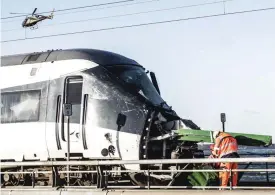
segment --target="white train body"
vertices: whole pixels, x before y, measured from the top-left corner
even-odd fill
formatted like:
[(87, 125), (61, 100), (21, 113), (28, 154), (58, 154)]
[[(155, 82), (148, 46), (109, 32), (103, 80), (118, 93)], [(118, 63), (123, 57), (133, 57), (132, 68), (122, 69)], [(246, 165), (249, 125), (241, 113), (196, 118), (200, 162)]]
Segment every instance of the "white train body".
[[(113, 79), (120, 77), (128, 84), (135, 84), (139, 92), (148, 100), (155, 104), (159, 104), (163, 101), (150, 81), (143, 69), (137, 62), (119, 55), (104, 51), (79, 49), (81, 50), (50, 51), (42, 53), (28, 54), (2, 57), (2, 64), (0, 74), (1, 95), (0, 156), (2, 161), (12, 160), (17, 161), (36, 160), (45, 161), (55, 159), (65, 159), (67, 154), (67, 131), (68, 125), (70, 130), (70, 155), (72, 159), (108, 159), (139, 160), (149, 154), (141, 152), (145, 147), (143, 140), (146, 133), (146, 123), (149, 111), (139, 95), (127, 92), (128, 89), (133, 90), (132, 85), (125, 89), (123, 85), (118, 84), (121, 80), (114, 84)], [(71, 115), (69, 124), (63, 113), (63, 103), (71, 103), (73, 115)], [(116, 122), (119, 112), (127, 117), (125, 125), (119, 129)], [(130, 165), (125, 168), (134, 169), (139, 169), (138, 165)], [(145, 80), (139, 81), (139, 76)], [(136, 81), (132, 82), (135, 78), (131, 76), (137, 77)], [(122, 75), (126, 72), (130, 75)], [(112, 73), (111, 77), (108, 72)]]

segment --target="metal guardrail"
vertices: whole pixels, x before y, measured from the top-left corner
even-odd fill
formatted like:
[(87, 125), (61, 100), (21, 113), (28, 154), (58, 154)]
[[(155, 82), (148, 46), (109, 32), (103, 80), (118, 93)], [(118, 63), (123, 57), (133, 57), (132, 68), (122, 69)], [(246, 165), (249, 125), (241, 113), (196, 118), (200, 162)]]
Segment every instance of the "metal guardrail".
[[(245, 163), (261, 163), (275, 163), (275, 157), (262, 157), (260, 158), (235, 158), (213, 159), (165, 159), (143, 160), (111, 160), (101, 161), (97, 160), (93, 161), (43, 161), (21, 162), (1, 162), (0, 165), (1, 168), (17, 166), (78, 166), (83, 165), (100, 167), (98, 166), (119, 165), (124, 165), (135, 164), (144, 165), (167, 164), (199, 164), (222, 163), (228, 162)], [(275, 172), (275, 169), (233, 169), (225, 170), (215, 169), (217, 170), (207, 169), (209, 170), (203, 169), (191, 170), (187, 169), (181, 170), (177, 169), (171, 170), (151, 170), (102, 170), (102, 177), (106, 179), (110, 173), (143, 173), (147, 174), (147, 177), (153, 173), (159, 173), (157, 172), (167, 173), (208, 172), (229, 172), (231, 177), (232, 172)], [(241, 186), (233, 187), (230, 182), (230, 186), (226, 187), (214, 186), (150, 186), (150, 181), (151, 180), (147, 179), (147, 186), (120, 186), (108, 185), (108, 180), (104, 180), (104, 184), (99, 186), (97, 185), (90, 188), (116, 188), (128, 188), (132, 189), (136, 188), (149, 189), (190, 189), (188, 188), (197, 189), (218, 189), (223, 188), (232, 190), (235, 189), (271, 189), (275, 190), (275, 187), (246, 186)], [(32, 187), (35, 187), (35, 174), (43, 173), (44, 174), (54, 174), (53, 171), (26, 171), (14, 172), (1, 172), (7, 174), (31, 174), (33, 182)], [(58, 171), (58, 173), (67, 173), (67, 175), (71, 173), (98, 173), (98, 170), (89, 171), (85, 170), (81, 171), (69, 170), (64, 171)], [(82, 188), (79, 185), (78, 188)]]
[[(152, 173), (169, 173), (174, 172), (178, 173), (197, 172), (230, 172), (230, 170), (226, 170), (218, 169), (214, 170), (210, 169), (203, 169), (191, 170), (185, 169), (187, 170), (149, 170), (151, 174)], [(275, 169), (232, 169), (233, 172), (275, 172)], [(51, 171), (20, 171), (16, 172), (3, 172), (1, 173), (16, 174), (40, 174), (38, 173), (45, 174), (50, 174), (53, 172)], [(145, 170), (105, 170), (109, 173), (146, 173), (149, 171)], [(69, 170), (71, 171), (57, 171), (60, 173), (97, 173), (97, 171), (73, 171)]]
[(67, 166), (65, 165), (73, 166), (77, 166), (84, 165), (88, 166), (113, 165), (122, 165), (137, 164), (141, 165), (160, 164), (186, 164), (190, 163), (194, 164), (213, 163), (223, 163), (230, 162), (243, 163), (252, 162), (275, 163), (275, 157), (261, 157), (259, 158), (231, 158), (209, 159), (205, 159), (207, 158), (201, 159), (163, 159), (141, 160), (104, 160), (98, 161), (100, 160), (82, 161), (40, 161), (18, 162), (1, 162), (0, 165), (1, 167), (10, 166)]

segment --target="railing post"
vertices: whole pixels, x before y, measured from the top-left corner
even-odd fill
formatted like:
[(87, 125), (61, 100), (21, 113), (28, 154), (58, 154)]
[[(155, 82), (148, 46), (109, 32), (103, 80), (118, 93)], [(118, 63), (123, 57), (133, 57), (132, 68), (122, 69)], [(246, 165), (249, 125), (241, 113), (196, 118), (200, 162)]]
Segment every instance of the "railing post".
[(103, 167), (98, 166), (96, 167), (97, 171), (97, 188), (103, 188), (105, 186), (104, 181), (105, 177), (104, 179), (104, 174), (102, 168)]
[(32, 175), (32, 186), (34, 189), (35, 185), (35, 174), (33, 170)]
[(148, 168), (147, 173), (148, 171), (147, 178), (147, 188), (149, 191), (150, 187), (150, 170)]
[(234, 189), (232, 187), (233, 182), (232, 171), (232, 167), (230, 167), (230, 190)]
[(266, 161), (266, 174), (267, 182), (269, 185), (270, 180), (269, 182), (269, 174), (268, 167), (268, 163)]
[(105, 176), (104, 185), (105, 183), (104, 188), (107, 189), (108, 187), (108, 172), (109, 171), (105, 170)]
[(70, 160), (70, 118), (68, 115), (67, 120), (67, 163), (68, 161), (67, 170), (67, 186), (70, 186), (70, 172), (69, 174), (70, 168), (69, 162)]
[[(55, 182), (54, 173), (54, 169), (52, 165), (51, 170), (51, 183), (52, 187), (55, 187)], [(49, 175), (49, 179), (50, 181), (50, 177)]]
[(55, 166), (50, 167), (52, 168), (52, 187), (55, 187), (59, 185), (59, 179), (60, 179), (57, 167)]

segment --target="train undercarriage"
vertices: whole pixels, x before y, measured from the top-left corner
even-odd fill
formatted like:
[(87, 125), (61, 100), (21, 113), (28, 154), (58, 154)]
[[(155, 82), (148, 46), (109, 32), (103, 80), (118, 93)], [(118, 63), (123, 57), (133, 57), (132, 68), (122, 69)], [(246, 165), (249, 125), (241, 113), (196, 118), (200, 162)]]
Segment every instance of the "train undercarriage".
[[(123, 166), (70, 166), (69, 185), (72, 186), (92, 186), (102, 188), (112, 185), (124, 185), (147, 186), (148, 184), (151, 186), (159, 186), (182, 185), (187, 182), (183, 182), (189, 174), (185, 173), (177, 173), (176, 170), (189, 169), (194, 169), (194, 164), (186, 164), (184, 165), (176, 165), (172, 166), (168, 165), (156, 165), (146, 166), (147, 169), (143, 169), (136, 172), (125, 170)], [(2, 187), (7, 186), (46, 186), (59, 187), (68, 185), (67, 170), (67, 166), (41, 167), (29, 167), (18, 167), (2, 168), (1, 173), (1, 183)], [(158, 172), (162, 170), (172, 170), (172, 173), (162, 172)], [(153, 170), (159, 171), (154, 174)]]
[[(194, 169), (194, 164), (182, 164), (178, 165), (164, 164), (158, 164), (154, 165), (141, 165), (140, 170), (136, 172), (127, 170), (122, 166), (70, 166), (69, 183), (70, 186), (92, 186), (102, 188), (107, 186), (114, 185), (157, 186), (186, 185), (192, 185), (187, 181), (188, 173), (177, 173), (176, 170), (189, 169)], [(1, 182), (2, 186), (64, 186), (68, 185), (67, 170), (67, 166), (33, 167), (1, 167)], [(146, 152), (148, 159), (157, 159), (204, 158), (203, 151), (198, 150), (197, 146), (190, 143), (180, 144), (175, 141), (168, 138), (170, 136), (159, 136), (149, 141), (147, 145), (148, 149)], [(66, 159), (49, 159), (55, 161), (60, 160), (64, 161)], [(158, 140), (162, 137), (167, 139), (162, 140)], [(89, 159), (81, 159), (86, 161)], [(166, 171), (171, 170), (171, 173)], [(163, 172), (160, 170), (166, 170)], [(158, 172), (153, 172), (155, 170)]]
[[(158, 164), (156, 165), (140, 165), (140, 170), (136, 172), (133, 170), (126, 170), (124, 166), (70, 166), (69, 183), (68, 181), (67, 166), (43, 167), (17, 167), (1, 168), (1, 182), (3, 186), (62, 186), (66, 185), (75, 186), (91, 186), (102, 187), (112, 185), (160, 186), (181, 185), (193, 185), (188, 182), (188, 175), (193, 173), (177, 173), (176, 170), (189, 169), (194, 169), (194, 164), (188, 164), (173, 165), (169, 164)], [(179, 121), (165, 122), (161, 123), (160, 115), (156, 116), (153, 112), (147, 117), (140, 143), (140, 160), (159, 159), (179, 159), (204, 158), (204, 154), (203, 151), (198, 150), (196, 142), (191, 142), (179, 140), (170, 130), (174, 128), (180, 128)], [(67, 159), (47, 159), (50, 161), (55, 161), (59, 160), (64, 161)], [(160, 171), (164, 169), (164, 173)], [(80, 159), (83, 160), (90, 160), (88, 159)], [(152, 171), (149, 173), (148, 170)], [(22, 172), (27, 172), (23, 174)]]

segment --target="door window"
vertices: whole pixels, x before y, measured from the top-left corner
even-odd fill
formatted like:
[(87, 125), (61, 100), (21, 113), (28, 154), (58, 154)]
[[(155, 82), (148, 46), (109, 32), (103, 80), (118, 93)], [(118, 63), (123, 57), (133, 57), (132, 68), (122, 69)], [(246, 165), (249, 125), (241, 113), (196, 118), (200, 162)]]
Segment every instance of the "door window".
[(80, 124), (81, 107), (82, 93), (82, 78), (78, 78), (78, 79), (73, 78), (67, 80), (66, 101), (66, 103), (72, 104), (72, 115), (70, 118), (70, 123), (73, 123)]
[[(69, 120), (70, 141), (74, 142), (79, 140), (80, 133), (81, 113), (82, 93), (82, 89), (83, 81), (82, 77), (72, 77), (74, 78), (69, 78), (66, 80), (65, 91), (65, 103), (73, 105), (72, 106), (72, 114), (69, 118), (70, 122)], [(68, 118), (66, 117), (64, 118), (65, 132), (63, 132), (62, 139), (67, 142), (67, 130)]]

